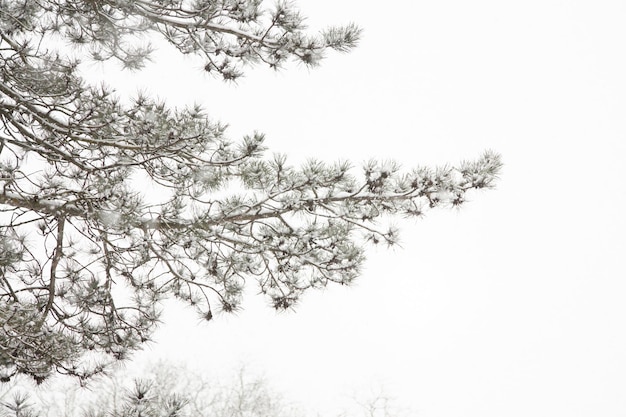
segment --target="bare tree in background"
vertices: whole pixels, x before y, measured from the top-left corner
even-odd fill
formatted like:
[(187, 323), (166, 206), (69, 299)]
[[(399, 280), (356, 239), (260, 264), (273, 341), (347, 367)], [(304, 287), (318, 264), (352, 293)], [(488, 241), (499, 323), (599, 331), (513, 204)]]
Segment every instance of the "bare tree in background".
[[(244, 365), (226, 379), (208, 378), (206, 372), (197, 372), (184, 365), (163, 361), (159, 361), (148, 366), (142, 373), (141, 379), (129, 378), (123, 368), (108, 376), (93, 378), (85, 388), (70, 380), (61, 383), (62, 389), (32, 389), (32, 382), (22, 379), (19, 383), (0, 391), (0, 416), (13, 417), (170, 417), (305, 417), (323, 415), (317, 410), (308, 410), (290, 402), (272, 387), (265, 378), (253, 375)], [(339, 407), (328, 415), (335, 417), (403, 417), (409, 414), (380, 388), (365, 396), (361, 395), (352, 399), (349, 410)]]
[[(207, 377), (205, 372), (195, 372), (188, 367), (167, 362), (158, 362), (146, 368), (140, 379), (128, 378), (122, 370), (108, 376), (91, 380), (86, 388), (67, 381), (62, 390), (37, 390), (28, 397), (23, 393), (28, 391), (29, 383), (22, 381), (22, 391), (11, 390), (20, 401), (21, 411), (29, 410), (34, 417), (106, 417), (110, 416), (129, 417), (209, 417), (304, 417), (305, 413), (287, 402), (282, 396), (272, 389), (264, 378), (252, 376), (244, 367), (225, 381)], [(1, 409), (7, 416), (18, 417), (14, 400), (8, 394)]]
[[(499, 157), (491, 152), (456, 167), (418, 168), (403, 172), (396, 163), (367, 162), (357, 176), (346, 161), (328, 164), (312, 160), (298, 168), (288, 165), (284, 156), (264, 157), (263, 134), (255, 133), (235, 142), (226, 137), (224, 125), (212, 122), (198, 106), (176, 110), (143, 94), (131, 100), (120, 100), (109, 86), (88, 84), (79, 75), (80, 60), (119, 61), (128, 69), (140, 69), (151, 54), (150, 39), (162, 38), (176, 47), (181, 54), (197, 54), (205, 59), (205, 70), (228, 81), (240, 77), (247, 66), (261, 63), (277, 69), (290, 59), (317, 66), (327, 50), (348, 51), (356, 45), (361, 30), (354, 25), (327, 28), (317, 35), (306, 34), (303, 18), (291, 3), (281, 2), (270, 8), (260, 0), (0, 0), (0, 273), (0, 383), (24, 373), (40, 383), (56, 372), (84, 379), (107, 370), (109, 363), (124, 359), (150, 339), (159, 318), (159, 300), (174, 296), (195, 307), (203, 318), (210, 321), (216, 311), (233, 311), (239, 306), (246, 281), (254, 280), (276, 309), (290, 308), (307, 289), (324, 287), (329, 283), (349, 284), (360, 272), (366, 242), (396, 244), (398, 231), (377, 224), (382, 215), (421, 216), (427, 208), (461, 206), (469, 189), (491, 187), (500, 169)], [(161, 190), (148, 200), (141, 192), (141, 182)]]

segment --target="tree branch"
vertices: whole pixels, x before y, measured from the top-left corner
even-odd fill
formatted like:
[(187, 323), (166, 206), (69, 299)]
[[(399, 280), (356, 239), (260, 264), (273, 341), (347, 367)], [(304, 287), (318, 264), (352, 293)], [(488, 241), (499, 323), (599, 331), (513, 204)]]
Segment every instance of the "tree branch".
[(59, 262), (63, 255), (63, 247), (64, 231), (65, 217), (61, 216), (57, 216), (57, 234), (56, 245), (53, 254), (50, 271), (50, 280), (48, 288), (48, 298), (47, 303), (43, 312), (41, 322), (43, 323), (53, 305), (55, 294), (57, 270)]

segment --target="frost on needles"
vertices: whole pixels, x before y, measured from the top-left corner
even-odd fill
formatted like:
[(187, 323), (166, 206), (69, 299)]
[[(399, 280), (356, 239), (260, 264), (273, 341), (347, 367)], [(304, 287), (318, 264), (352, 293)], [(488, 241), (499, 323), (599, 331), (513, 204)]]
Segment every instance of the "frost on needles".
[[(373, 161), (356, 170), (347, 162), (326, 163), (312, 160), (299, 167), (290, 166), (283, 155), (266, 156), (262, 134), (256, 133), (235, 142), (226, 136), (224, 124), (212, 122), (198, 105), (176, 111), (146, 95), (122, 102), (107, 85), (91, 85), (80, 78), (75, 54), (83, 50), (82, 60), (117, 60), (129, 69), (140, 69), (151, 54), (149, 40), (161, 38), (175, 46), (180, 53), (202, 56), (208, 73), (233, 81), (255, 63), (280, 69), (289, 59), (316, 66), (328, 50), (349, 51), (359, 41), (360, 29), (354, 25), (328, 28), (317, 34), (305, 33), (304, 19), (290, 2), (268, 6), (259, 0), (0, 0), (0, 335), (0, 381), (7, 381), (17, 374), (29, 374), (39, 383), (56, 371), (83, 379), (106, 370), (109, 362), (124, 359), (148, 341), (159, 319), (159, 301), (172, 296), (185, 301), (209, 321), (217, 311), (231, 312), (239, 308), (245, 284), (253, 281), (275, 309), (289, 309), (307, 289), (324, 287), (330, 282), (349, 284), (360, 272), (366, 243), (394, 245), (399, 233), (376, 222), (384, 215), (421, 216), (427, 209), (462, 205), (468, 190), (492, 187), (501, 165), (498, 155), (488, 151), (474, 161), (446, 167), (403, 170), (396, 164)], [(159, 190), (158, 198), (144, 196), (136, 178)]]

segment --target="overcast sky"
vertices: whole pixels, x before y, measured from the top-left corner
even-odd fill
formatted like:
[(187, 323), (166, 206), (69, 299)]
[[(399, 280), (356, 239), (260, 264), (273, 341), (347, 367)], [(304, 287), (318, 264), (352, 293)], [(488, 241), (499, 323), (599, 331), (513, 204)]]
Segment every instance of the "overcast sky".
[(347, 55), (331, 53), (318, 69), (293, 64), (280, 73), (254, 68), (235, 86), (201, 75), (201, 62), (157, 55), (153, 66), (128, 82), (133, 86), (143, 85), (176, 104), (202, 102), (214, 119), (229, 123), (232, 138), (257, 130), (265, 132), (270, 152), (286, 153), (295, 164), (311, 156), (331, 161), (342, 157), (358, 164), (372, 157), (397, 160), (405, 166), (452, 163), (476, 157), (489, 148), (502, 154), (505, 165), (497, 189), (471, 194), (471, 202), (460, 210), (433, 211), (420, 221), (395, 221), (402, 231), (402, 248), (370, 250), (363, 275), (352, 288), (335, 288), (308, 294), (294, 312), (274, 313), (252, 287), (245, 311), (204, 324), (184, 308), (168, 311), (155, 344), (136, 356), (139, 362), (163, 358), (186, 361), (210, 374), (228, 372), (242, 363), (263, 374), (286, 396), (320, 410), (332, 410), (352, 393), (365, 394), (380, 387), (423, 417), (626, 416), (626, 255), (626, 163), (626, 1), (527, 0), (523, 2), (478, 0), (418, 1), (298, 0), (298, 4), (314, 32), (327, 25), (357, 22), (365, 31), (358, 49)]

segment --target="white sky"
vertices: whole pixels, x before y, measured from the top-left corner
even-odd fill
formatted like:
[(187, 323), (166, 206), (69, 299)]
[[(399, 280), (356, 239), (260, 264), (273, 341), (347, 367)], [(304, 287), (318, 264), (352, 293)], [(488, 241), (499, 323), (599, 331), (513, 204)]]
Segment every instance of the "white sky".
[(246, 310), (235, 316), (221, 316), (209, 324), (202, 323), (190, 312), (172, 311), (158, 334), (158, 342), (136, 356), (139, 362), (162, 358), (186, 361), (210, 374), (228, 372), (243, 362), (263, 374), (286, 396), (321, 410), (333, 410), (348, 394), (382, 387), (421, 417), (624, 416), (626, 412), (626, 275), (625, 271), (626, 151), (626, 1), (529, 0), (522, 2), (477, 0), (417, 1), (298, 0), (314, 31), (330, 24), (357, 23), (365, 30), (361, 45), (349, 55), (330, 54), (321, 67), (310, 70), (296, 64), (277, 74), (265, 69), (252, 69), (238, 85), (228, 85), (201, 75), (199, 62), (166, 56), (134, 80), (178, 104), (200, 101), (214, 118), (230, 123), (233, 139), (257, 129), (267, 134), (269, 151), (286, 153), (294, 163), (313, 156), (330, 161), (346, 157), (357, 164), (372, 157), (397, 159), (405, 166), (453, 163), (478, 156), (488, 147), (502, 153), (505, 165), (497, 190), (473, 194), (464, 209), (430, 212), (423, 220), (400, 222), (403, 248), (371, 250), (364, 274), (352, 288), (335, 288), (307, 295), (295, 312), (275, 314), (260, 297), (249, 297)]

